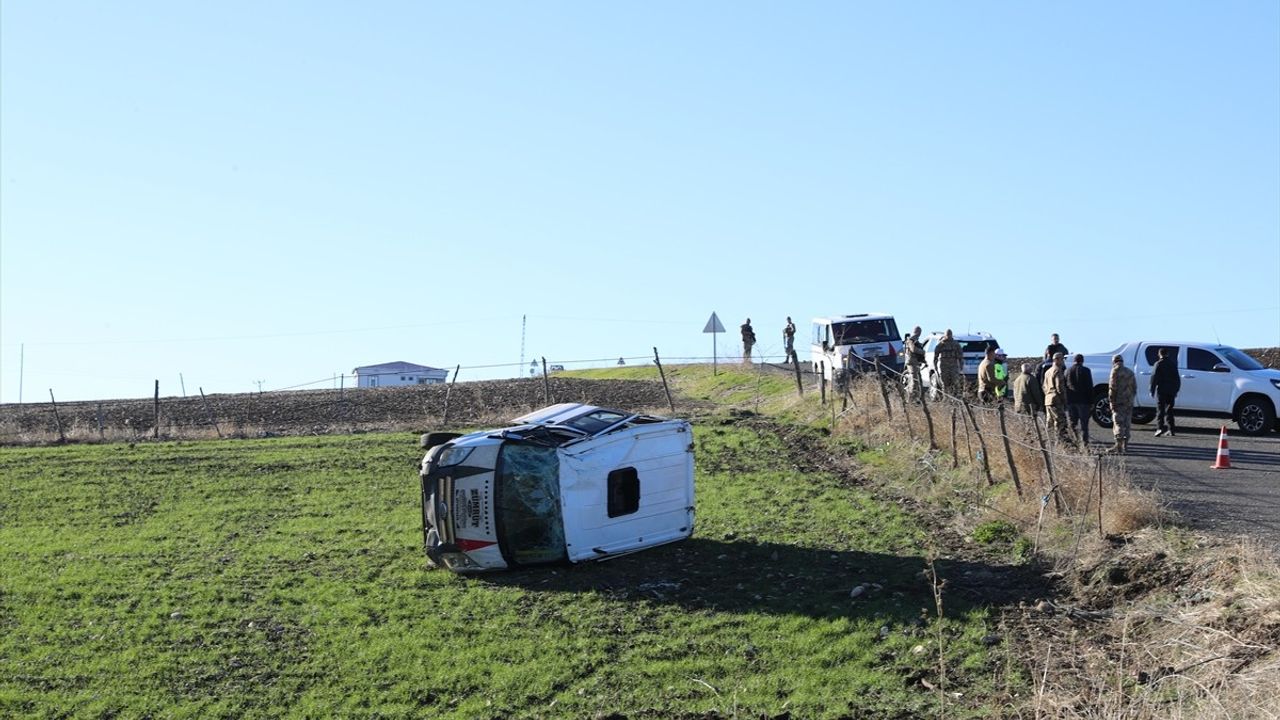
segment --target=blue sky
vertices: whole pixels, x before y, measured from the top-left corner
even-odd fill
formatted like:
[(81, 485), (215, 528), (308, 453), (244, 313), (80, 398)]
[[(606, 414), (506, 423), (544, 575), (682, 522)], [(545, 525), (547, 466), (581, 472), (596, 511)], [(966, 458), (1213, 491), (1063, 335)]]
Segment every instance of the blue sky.
[(1134, 338), (1215, 339), (1242, 347), (1280, 345), (1280, 3), (1270, 2), (905, 3), (126, 3), (5, 2), (0, 8), (0, 402), (23, 401), (150, 396), (156, 378), (164, 394), (226, 392), (333, 384), (331, 378), (356, 366), (396, 360), (463, 369), (460, 380), (517, 375), (523, 315), (528, 317), (525, 355), (577, 367), (598, 358), (709, 356), (712, 341), (700, 331), (713, 310), (732, 332), (718, 339), (721, 353), (736, 353), (736, 325), (751, 316), (764, 352), (777, 354), (785, 315), (805, 328), (810, 317), (884, 309), (903, 326), (990, 330), (1012, 355), (1038, 354), (1055, 330), (1072, 351), (1101, 352)]

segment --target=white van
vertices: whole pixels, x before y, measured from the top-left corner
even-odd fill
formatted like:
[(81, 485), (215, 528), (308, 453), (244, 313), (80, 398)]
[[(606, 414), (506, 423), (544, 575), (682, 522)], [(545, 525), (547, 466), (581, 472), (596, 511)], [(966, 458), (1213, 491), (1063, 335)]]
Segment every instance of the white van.
[(571, 403), (553, 405), (515, 419), (511, 427), (462, 435), (435, 432), (422, 437), (428, 451), (420, 466), (424, 547), (432, 564), (463, 573), (555, 563), (601, 560), (690, 537), (694, 521), (694, 463), (692, 431), (689, 422)]
[(850, 315), (816, 318), (812, 320), (811, 362), (813, 370), (827, 380), (833, 380), (833, 372), (846, 367), (858, 372), (873, 369), (878, 361), (890, 370), (901, 371), (903, 364), (902, 354), (903, 338), (892, 315), (881, 313), (863, 313)]

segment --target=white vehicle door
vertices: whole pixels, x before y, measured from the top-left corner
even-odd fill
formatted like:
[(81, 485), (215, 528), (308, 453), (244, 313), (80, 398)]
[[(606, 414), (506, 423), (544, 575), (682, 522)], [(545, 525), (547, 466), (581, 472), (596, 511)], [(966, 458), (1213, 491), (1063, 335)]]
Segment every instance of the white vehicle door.
[[(1169, 348), (1171, 356), (1178, 360), (1178, 368), (1182, 368), (1184, 364), (1180, 357), (1184, 350), (1180, 346), (1163, 344), (1146, 344), (1139, 350), (1134, 369), (1137, 383), (1137, 392), (1135, 402), (1135, 407), (1155, 408), (1157, 404), (1156, 399), (1150, 395), (1150, 385), (1153, 367), (1159, 357), (1158, 353), (1161, 348)], [(1181, 405), (1181, 397), (1177, 404)]]
[(1235, 375), (1230, 365), (1213, 351), (1189, 346), (1186, 350), (1186, 366), (1179, 366), (1182, 385), (1176, 400), (1176, 406), (1188, 409), (1226, 412), (1230, 410), (1235, 381)]

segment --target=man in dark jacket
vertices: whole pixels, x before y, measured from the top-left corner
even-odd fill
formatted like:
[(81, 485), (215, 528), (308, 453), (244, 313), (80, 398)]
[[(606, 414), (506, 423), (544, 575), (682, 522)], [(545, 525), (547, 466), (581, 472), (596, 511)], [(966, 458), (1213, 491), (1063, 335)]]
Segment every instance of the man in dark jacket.
[(1082, 447), (1087, 448), (1089, 443), (1089, 421), (1093, 400), (1093, 381), (1090, 369), (1084, 365), (1084, 355), (1075, 354), (1073, 366), (1066, 371), (1066, 400), (1070, 425)]
[(1150, 394), (1157, 400), (1157, 429), (1154, 434), (1157, 437), (1164, 435), (1171, 436), (1175, 435), (1173, 410), (1176, 396), (1180, 389), (1180, 377), (1177, 366), (1176, 348), (1171, 356), (1170, 348), (1162, 347), (1159, 351), (1159, 358), (1153, 367), (1150, 384)]

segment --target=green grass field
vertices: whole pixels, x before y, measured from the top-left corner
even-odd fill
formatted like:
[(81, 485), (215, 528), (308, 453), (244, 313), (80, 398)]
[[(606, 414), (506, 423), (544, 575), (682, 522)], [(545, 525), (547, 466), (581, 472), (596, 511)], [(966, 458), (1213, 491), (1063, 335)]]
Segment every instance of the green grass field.
[[(917, 519), (836, 477), (796, 470), (784, 444), (765, 424), (713, 419), (696, 426), (698, 517), (694, 539), (609, 562), (466, 578), (429, 568), (421, 551), (416, 437), (387, 435), (0, 449), (0, 717), (590, 717), (615, 713), (631, 717), (833, 717), (1000, 716), (1003, 702), (1028, 682), (990, 639), (994, 612), (959, 593), (944, 592), (944, 618), (939, 620), (926, 568), (931, 534)], [(961, 573), (963, 562), (938, 563), (943, 575)]]

